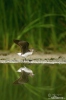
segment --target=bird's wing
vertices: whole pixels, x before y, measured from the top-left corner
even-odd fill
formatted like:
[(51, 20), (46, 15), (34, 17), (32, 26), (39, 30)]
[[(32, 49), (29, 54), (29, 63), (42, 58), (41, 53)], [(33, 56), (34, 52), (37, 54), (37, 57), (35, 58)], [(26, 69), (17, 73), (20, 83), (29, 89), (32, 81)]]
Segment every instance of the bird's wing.
[(21, 41), (20, 40), (14, 40), (14, 43), (18, 45), (20, 44), (17, 44)]
[(23, 54), (29, 51), (29, 43), (25, 41), (23, 41), (23, 43), (19, 46), (21, 47), (21, 51)]
[(20, 46), (21, 50), (21, 54), (22, 52), (23, 54), (29, 51), (29, 43), (27, 41), (15, 40), (14, 39), (14, 43), (15, 43)]

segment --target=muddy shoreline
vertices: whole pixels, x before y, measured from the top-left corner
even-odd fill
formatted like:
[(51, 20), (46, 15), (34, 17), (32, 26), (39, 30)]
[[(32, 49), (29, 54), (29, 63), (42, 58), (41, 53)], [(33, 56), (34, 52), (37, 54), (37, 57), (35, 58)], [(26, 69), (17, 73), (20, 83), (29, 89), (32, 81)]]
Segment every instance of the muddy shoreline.
[(55, 63), (60, 64), (66, 64), (66, 54), (58, 54), (60, 53), (52, 54), (45, 54), (41, 52), (37, 53), (34, 53), (33, 55), (26, 57), (26, 60), (25, 58), (18, 55), (16, 54), (18, 53), (5, 53), (7, 52), (3, 53), (5, 52), (0, 52), (0, 63), (31, 63), (35, 64), (33, 63), (40, 64), (38, 63), (45, 64), (57, 64)]

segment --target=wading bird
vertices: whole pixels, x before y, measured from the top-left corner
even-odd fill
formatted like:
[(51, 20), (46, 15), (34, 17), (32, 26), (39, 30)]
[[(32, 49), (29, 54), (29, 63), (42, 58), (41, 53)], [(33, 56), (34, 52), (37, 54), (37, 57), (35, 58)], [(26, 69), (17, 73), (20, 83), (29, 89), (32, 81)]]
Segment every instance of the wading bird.
[(27, 41), (15, 40), (14, 39), (14, 43), (18, 45), (18, 47), (19, 45), (21, 49), (21, 53), (16, 53), (19, 55), (26, 58), (27, 56), (32, 55), (34, 50), (32, 49), (31, 51), (29, 48), (29, 43)]

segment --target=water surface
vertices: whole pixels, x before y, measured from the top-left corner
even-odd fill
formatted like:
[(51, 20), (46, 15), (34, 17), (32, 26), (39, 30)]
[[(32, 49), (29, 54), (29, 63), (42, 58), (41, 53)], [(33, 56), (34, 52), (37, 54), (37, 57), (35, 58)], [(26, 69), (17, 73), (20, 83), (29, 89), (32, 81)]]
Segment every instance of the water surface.
[[(54, 64), (0, 64), (0, 100), (23, 100), (21, 99), (26, 100), (47, 100), (49, 98), (50, 100), (54, 97), (55, 99), (63, 97), (63, 100), (66, 96), (66, 65), (62, 64), (63, 65), (57, 64), (52, 65)], [(24, 67), (25, 65), (26, 67), (31, 69), (34, 73), (34, 77), (29, 77), (29, 81), (27, 83), (23, 84), (13, 84), (14, 81), (20, 77), (20, 73), (17, 72), (17, 71), (20, 67)]]

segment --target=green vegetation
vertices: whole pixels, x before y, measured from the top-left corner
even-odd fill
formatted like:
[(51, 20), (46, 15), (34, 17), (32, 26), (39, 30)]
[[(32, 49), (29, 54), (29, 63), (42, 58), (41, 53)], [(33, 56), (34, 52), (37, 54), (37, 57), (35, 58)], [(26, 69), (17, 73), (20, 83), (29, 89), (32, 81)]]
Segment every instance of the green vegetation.
[[(30, 64), (26, 65), (24, 66), (26, 66), (31, 69), (32, 69), (35, 75), (33, 76), (35, 77), (29, 78), (29, 82), (25, 84), (20, 85), (16, 85), (12, 83), (17, 79), (18, 79), (19, 75), (19, 73), (15, 71), (21, 67), (17, 67), (19, 66), (23, 66), (22, 67), (25, 65), (21, 64), (7, 64), (3, 65), (5, 64), (0, 64), (0, 81), (1, 79), (0, 84), (0, 100), (23, 100), (21, 99), (26, 100), (48, 100), (49, 97), (50, 99), (53, 95), (54, 94), (59, 97), (60, 97), (60, 96), (64, 98), (65, 97), (66, 99), (66, 72), (65, 74), (66, 69), (66, 65), (28, 65)], [(61, 100), (60, 98), (59, 100)]]
[[(30, 44), (31, 48), (33, 48), (38, 51), (42, 51), (43, 52), (47, 50), (51, 50), (59, 52), (66, 52), (66, 0), (0, 0), (0, 50), (8, 50), (13, 52), (15, 48), (15, 44), (13, 42), (14, 39), (19, 39), (28, 41)], [(34, 71), (35, 75), (32, 79), (31, 77), (30, 80), (28, 83), (21, 85), (14, 85), (13, 83), (19, 76), (19, 74), (15, 71), (20, 67), (25, 65), (17, 64), (0, 64), (0, 100), (41, 100), (46, 100), (51, 96), (53, 96), (53, 94), (61, 96), (66, 98), (66, 65), (27, 65), (27, 67), (28, 67)], [(49, 100), (51, 100), (50, 98)]]
[(15, 45), (13, 43), (13, 39), (18, 39), (25, 40), (29, 42), (30, 42), (32, 48), (35, 48), (37, 50), (44, 51), (46, 49), (51, 49), (55, 51), (59, 51), (64, 52), (66, 49), (66, 44), (65, 46), (66, 40), (66, 8), (66, 1), (64, 0), (46, 0), (28, 0), (0, 0), (0, 45), (1, 43), (0, 48), (2, 50), (9, 50), (13, 51), (15, 47)]

